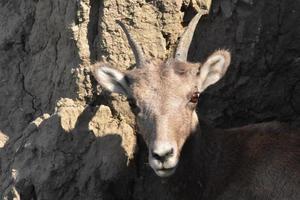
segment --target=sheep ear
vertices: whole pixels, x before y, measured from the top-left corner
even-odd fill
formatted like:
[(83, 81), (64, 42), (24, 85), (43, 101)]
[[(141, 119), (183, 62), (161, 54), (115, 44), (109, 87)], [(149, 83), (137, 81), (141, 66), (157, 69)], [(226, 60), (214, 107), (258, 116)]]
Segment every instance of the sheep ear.
[(215, 52), (210, 56), (208, 58), (201, 67), (199, 71), (200, 71), (198, 82), (198, 87), (200, 88), (201, 92), (207, 88), (209, 86), (215, 83), (221, 79), (225, 74), (230, 64), (231, 57), (230, 52), (229, 52), (225, 50), (219, 50)]
[(99, 63), (94, 65), (92, 71), (94, 76), (100, 85), (109, 91), (121, 94), (128, 96), (130, 96), (130, 92), (128, 83), (126, 80), (126, 75), (118, 70), (111, 67), (107, 64), (103, 63)]

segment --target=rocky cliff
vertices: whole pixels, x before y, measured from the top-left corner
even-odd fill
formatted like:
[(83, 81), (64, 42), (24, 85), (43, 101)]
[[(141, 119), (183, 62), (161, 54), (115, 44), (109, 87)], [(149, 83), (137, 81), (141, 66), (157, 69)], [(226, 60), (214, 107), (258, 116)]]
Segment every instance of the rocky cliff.
[[(210, 7), (211, 1), (197, 0), (69, 0), (62, 1), (56, 0), (43, 1), (32, 0), (1, 0), (0, 5), (0, 175), (0, 199), (66, 199), (190, 199), (201, 193), (201, 183), (191, 183), (176, 187), (167, 181), (156, 177), (146, 162), (146, 149), (135, 132), (134, 118), (124, 97), (116, 95), (111, 95), (99, 88), (90, 72), (90, 64), (103, 59), (121, 69), (134, 68), (134, 59), (124, 34), (116, 24), (115, 19), (122, 19), (138, 42), (142, 44), (145, 54), (149, 57), (166, 58), (173, 53), (177, 40), (185, 26), (198, 10)], [(211, 52), (219, 48), (228, 48), (232, 53), (232, 64), (225, 78), (202, 94), (198, 110), (200, 115), (216, 126), (221, 127), (232, 127), (255, 122), (275, 120), (287, 121), (298, 126), (300, 114), (300, 2), (292, 0), (214, 0), (211, 6), (209, 15), (200, 20), (189, 53), (189, 60), (200, 62)]]

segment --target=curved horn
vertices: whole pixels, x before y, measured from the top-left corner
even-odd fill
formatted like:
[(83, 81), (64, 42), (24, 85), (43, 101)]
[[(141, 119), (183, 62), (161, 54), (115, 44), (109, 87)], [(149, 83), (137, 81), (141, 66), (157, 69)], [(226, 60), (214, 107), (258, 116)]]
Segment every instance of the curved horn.
[(116, 23), (120, 25), (120, 26), (124, 32), (126, 36), (130, 46), (133, 51), (136, 62), (137, 67), (141, 67), (145, 61), (143, 52), (141, 46), (137, 43), (134, 40), (132, 36), (129, 31), (128, 31), (126, 27), (120, 20), (116, 20)]
[(202, 15), (204, 15), (208, 13), (206, 10), (202, 10), (196, 15), (195, 15), (182, 35), (177, 48), (176, 50), (175, 57), (176, 60), (185, 61), (183, 62), (187, 61), (187, 58), (189, 47), (191, 43), (194, 33), (196, 26)]

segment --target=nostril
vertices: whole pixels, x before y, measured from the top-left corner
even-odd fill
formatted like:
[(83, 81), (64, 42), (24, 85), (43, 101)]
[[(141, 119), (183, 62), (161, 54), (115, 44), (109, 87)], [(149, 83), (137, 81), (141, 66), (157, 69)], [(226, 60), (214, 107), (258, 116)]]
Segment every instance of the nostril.
[(162, 159), (160, 155), (156, 153), (152, 152), (152, 157), (156, 159), (157, 160), (161, 160)]
[(166, 153), (166, 157), (171, 157), (172, 156), (174, 152), (173, 148), (172, 148)]
[(169, 158), (169, 157), (173, 156), (174, 152), (174, 149), (172, 148), (166, 151), (160, 152), (153, 151), (151, 152), (154, 159), (155, 157), (155, 159), (160, 161), (162, 162)]

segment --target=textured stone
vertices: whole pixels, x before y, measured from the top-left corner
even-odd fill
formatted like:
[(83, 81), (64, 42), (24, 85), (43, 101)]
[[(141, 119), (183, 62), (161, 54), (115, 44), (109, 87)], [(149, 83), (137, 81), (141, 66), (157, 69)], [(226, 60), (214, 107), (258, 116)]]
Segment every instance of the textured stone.
[(267, 121), (275, 119), (299, 124), (300, 116), (299, 99), (300, 31), (298, 26), (300, 17), (298, 1), (236, 0), (232, 1), (210, 0), (95, 0), (67, 1), (3, 0), (0, 4), (0, 174), (0, 199), (102, 199), (106, 200), (123, 199), (197, 199), (201, 190), (201, 182), (193, 183), (176, 179), (164, 180), (157, 177), (147, 164), (147, 149), (136, 134), (133, 115), (125, 98), (115, 94), (108, 94), (99, 87), (90, 73), (90, 64), (99, 60), (105, 60), (117, 68), (123, 70), (134, 66), (134, 59), (124, 34), (114, 21), (119, 18), (125, 23), (136, 40), (141, 44), (147, 57), (166, 58), (173, 54), (177, 41), (185, 26), (197, 10), (212, 6), (210, 15), (200, 20), (189, 53), (190, 61), (203, 61), (214, 49), (227, 48), (232, 52), (232, 64), (227, 74), (221, 82), (211, 87), (202, 95), (198, 109), (200, 115), (218, 127), (232, 127), (254, 122)]
[(0, 133), (0, 148), (3, 148), (6, 142), (8, 141), (9, 137), (4, 134), (1, 132)]

